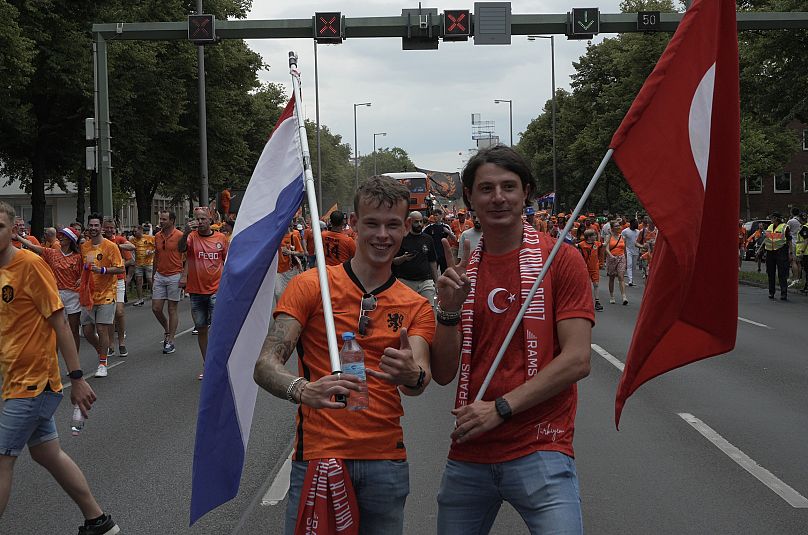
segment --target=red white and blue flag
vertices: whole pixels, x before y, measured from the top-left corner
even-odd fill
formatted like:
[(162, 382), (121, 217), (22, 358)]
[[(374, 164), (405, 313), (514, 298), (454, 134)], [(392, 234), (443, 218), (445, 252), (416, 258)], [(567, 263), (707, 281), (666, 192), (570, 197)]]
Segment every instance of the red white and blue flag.
[(253, 370), (269, 326), (273, 304), (278, 248), (291, 220), (301, 203), (304, 191), (304, 170), (294, 96), (288, 103), (258, 161), (241, 204), (219, 288), (206, 358), (199, 406), (192, 478), (191, 525), (208, 512), (236, 496), (239, 486), (245, 459), (258, 388), (253, 379)]
[(643, 383), (667, 371), (734, 349), (737, 324), (737, 222), (739, 210), (740, 117), (736, 6), (734, 0), (697, 0), (692, 3), (655, 68), (643, 86), (611, 142), (614, 159), (659, 230), (652, 268), (616, 398), (615, 417), (617, 425), (626, 399)]

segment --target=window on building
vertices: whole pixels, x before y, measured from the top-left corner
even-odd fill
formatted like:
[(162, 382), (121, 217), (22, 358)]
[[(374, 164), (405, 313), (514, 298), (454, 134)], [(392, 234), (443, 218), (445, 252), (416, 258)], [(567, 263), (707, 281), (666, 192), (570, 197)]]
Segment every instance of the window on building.
[(808, 129), (804, 129), (802, 133), (803, 133), (803, 150), (808, 151)]
[(780, 174), (774, 175), (774, 193), (791, 193), (791, 173), (784, 172)]
[(745, 182), (746, 188), (746, 193), (762, 193), (763, 186), (762, 183), (763, 182), (762, 177), (758, 176), (758, 177), (747, 178)]
[(804, 172), (802, 173), (803, 185), (803, 190), (804, 192), (808, 192), (808, 172)]

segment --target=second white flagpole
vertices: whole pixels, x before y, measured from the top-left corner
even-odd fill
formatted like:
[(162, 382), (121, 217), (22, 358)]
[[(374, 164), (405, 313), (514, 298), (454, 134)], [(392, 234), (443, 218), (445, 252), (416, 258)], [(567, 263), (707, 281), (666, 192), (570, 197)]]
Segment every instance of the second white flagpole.
[(482, 399), (502, 359), (532, 300), (558, 251), (563, 244), (564, 238), (570, 231), (609, 161), (614, 151), (610, 148), (606, 153), (590, 182), (584, 192), (551, 251), (538, 276), (527, 296), (517, 316), (512, 324), (500, 349), (495, 358), (475, 399), (476, 402)]
[[(317, 202), (306, 129), (305, 124), (301, 111), (301, 103), (299, 71), (297, 65), (298, 56), (290, 50), (289, 55), (289, 63), (295, 101), (295, 114), (298, 122), (299, 134), (303, 155), (306, 195), (310, 210), (312, 231), (314, 239), (316, 260), (323, 307), (328, 347), (332, 373), (341, 372), (341, 365), (328, 283), (322, 238), (319, 229), (319, 220), (320, 216)], [(341, 401), (339, 395), (336, 401)]]

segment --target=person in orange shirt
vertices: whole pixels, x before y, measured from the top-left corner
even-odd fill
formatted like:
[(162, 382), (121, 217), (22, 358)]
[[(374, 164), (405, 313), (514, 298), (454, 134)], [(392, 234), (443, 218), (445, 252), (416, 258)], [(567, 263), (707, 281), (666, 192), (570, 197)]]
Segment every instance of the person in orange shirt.
[(305, 255), (298, 233), (291, 223), (279, 246), (277, 265), (277, 275), (275, 279), (275, 287), (274, 291), (275, 299), (275, 303), (278, 303), (290, 280), (302, 270), (299, 262)]
[(56, 250), (62, 249), (57, 235), (57, 230), (52, 227), (47, 227), (44, 232), (44, 241), (45, 247)]
[[(164, 210), (158, 214), (161, 230), (155, 235), (155, 251), (153, 263), (152, 298), (152, 311), (164, 331), (163, 354), (171, 354), (175, 352), (175, 336), (179, 320), (177, 310), (180, 297), (180, 289), (179, 284), (183, 270), (183, 257), (178, 248), (183, 233), (175, 227), (176, 215), (173, 211)], [(166, 301), (168, 301), (168, 320), (164, 314), (163, 309)]]
[(111, 344), (111, 335), (115, 314), (117, 287), (117, 275), (124, 273), (123, 261), (117, 245), (102, 236), (102, 217), (98, 214), (91, 214), (88, 218), (87, 230), (89, 239), (81, 245), (81, 253), (84, 264), (84, 269), (92, 272), (93, 288), (92, 299), (93, 305), (91, 309), (82, 308), (80, 319), (85, 339), (95, 347), (99, 357), (99, 365), (95, 377), (107, 377), (107, 351)]
[(307, 258), (307, 268), (311, 269), (316, 266), (316, 256), (315, 249), (314, 232), (321, 232), (321, 236), (325, 226), (325, 223), (317, 219), (313, 226), (306, 227), (304, 234), (305, 238), (304, 239)]
[(614, 292), (614, 283), (616, 277), (618, 279), (623, 305), (628, 305), (626, 294), (624, 278), (627, 263), (626, 258), (626, 246), (623, 238), (621, 226), (619, 220), (612, 220), (609, 225), (610, 229), (610, 235), (606, 244), (605, 250), (606, 260), (606, 272), (609, 279), (609, 292), (611, 305), (615, 303)]
[(323, 246), (326, 265), (339, 265), (353, 257), (356, 251), (356, 242), (345, 233), (345, 226), (344, 213), (337, 211), (330, 213), (330, 224), (328, 230), (322, 232)]
[[(203, 207), (196, 207), (193, 212), (198, 226), (195, 231), (185, 232), (179, 244), (180, 252), (186, 253), (186, 280), (181, 282), (190, 296), (192, 318), (198, 334), (197, 338), (202, 357), (203, 367), (207, 348), (209, 326), (211, 325), (220, 280), (229, 245), (229, 241), (226, 236), (211, 229), (211, 218), (210, 209)], [(204, 377), (200, 373), (199, 380)]]
[(77, 351), (67, 323), (53, 274), (43, 259), (29, 251), (19, 250), (11, 245), (12, 234), (16, 232), (13, 207), (0, 201), (0, 285), (2, 292), (0, 303), (0, 374), (3, 378), (2, 397), (4, 401), (0, 415), (0, 518), (4, 512), (10, 497), (15, 462), (27, 444), (31, 458), (46, 469), (79, 507), (85, 519), (81, 532), (91, 534), (107, 533), (111, 535), (119, 532), (119, 528), (109, 515), (104, 513), (95, 499), (80, 468), (60, 447), (54, 414), (63, 396), (56, 346), (61, 350), (71, 383), (70, 400), (86, 416), (97, 396), (84, 380)]
[(152, 281), (153, 258), (155, 251), (155, 245), (154, 236), (145, 235), (144, 230), (142, 225), (137, 225), (133, 230), (133, 237), (129, 240), (135, 247), (135, 264), (133, 268), (134, 275), (138, 300), (132, 306), (143, 306), (144, 302), (143, 297), (144, 281)]
[(473, 228), (473, 223), (471, 219), (467, 218), (467, 214), (465, 209), (458, 210), (456, 219), (451, 221), (451, 228), (455, 236), (455, 239), (459, 242), (460, 235), (466, 230)]
[[(362, 533), (399, 534), (403, 532), (404, 503), (409, 490), (409, 474), (400, 417), (404, 414), (400, 395), (416, 396), (422, 393), (430, 381), (429, 348), (435, 330), (434, 317), (430, 303), (392, 276), (391, 264), (408, 229), (409, 190), (395, 180), (376, 176), (362, 183), (356, 193), (351, 224), (357, 231), (357, 252), (351, 260), (341, 265), (326, 267), (337, 333), (356, 333), (356, 340), (365, 352), (365, 366), (369, 404), (366, 410), (349, 411), (332, 399), (336, 394), (349, 395), (360, 390), (359, 377), (347, 374), (332, 374), (325, 332), (325, 323), (317, 271), (311, 269), (292, 280), (274, 312), (274, 318), (255, 367), (254, 378), (259, 386), (274, 395), (302, 405), (297, 412), (297, 434), (286, 515), (286, 533), (293, 533), (304, 480), (310, 461), (328, 458), (343, 459), (355, 490), (361, 517)], [(284, 365), (298, 346), (298, 374), (291, 374)]]
[(116, 290), (116, 307), (114, 327), (110, 332), (110, 346), (107, 351), (108, 356), (115, 356), (114, 339), (116, 331), (118, 336), (118, 353), (120, 357), (128, 357), (128, 352), (125, 345), (126, 330), (125, 317), (126, 290), (128, 278), (126, 271), (134, 265), (136, 247), (123, 236), (116, 234), (116, 224), (113, 218), (105, 217), (102, 224), (102, 232), (104, 237), (118, 246), (124, 265), (125, 272), (117, 275)]
[(34, 244), (25, 238), (17, 236), (17, 238), (25, 247), (42, 256), (45, 261), (51, 269), (56, 279), (59, 295), (64, 305), (64, 311), (78, 351), (80, 344), (79, 328), (81, 307), (79, 301), (79, 290), (83, 264), (78, 243), (78, 236), (69, 226), (59, 231), (60, 250), (38, 246)]
[(600, 258), (604, 255), (602, 243), (597, 240), (598, 233), (594, 229), (588, 228), (583, 233), (583, 241), (580, 241), (577, 245), (584, 259), (592, 285), (595, 310), (600, 311), (604, 309), (599, 300), (599, 294), (598, 290), (600, 277)]
[[(28, 227), (23, 218), (18, 216), (14, 219), (14, 233), (16, 236), (25, 238), (35, 245), (39, 246), (41, 245), (38, 239), (28, 233)], [(19, 248), (23, 248), (22, 242), (15, 237), (11, 242), (14, 247)]]

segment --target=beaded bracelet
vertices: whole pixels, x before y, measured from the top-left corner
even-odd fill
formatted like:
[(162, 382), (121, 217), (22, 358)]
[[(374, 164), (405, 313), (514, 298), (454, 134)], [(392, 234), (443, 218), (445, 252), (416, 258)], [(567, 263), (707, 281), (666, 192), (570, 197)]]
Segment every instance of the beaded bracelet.
[(286, 392), (286, 397), (289, 402), (296, 403), (300, 403), (294, 400), (293, 393), (298, 383), (306, 379), (303, 377), (298, 377), (292, 381), (289, 385)]

